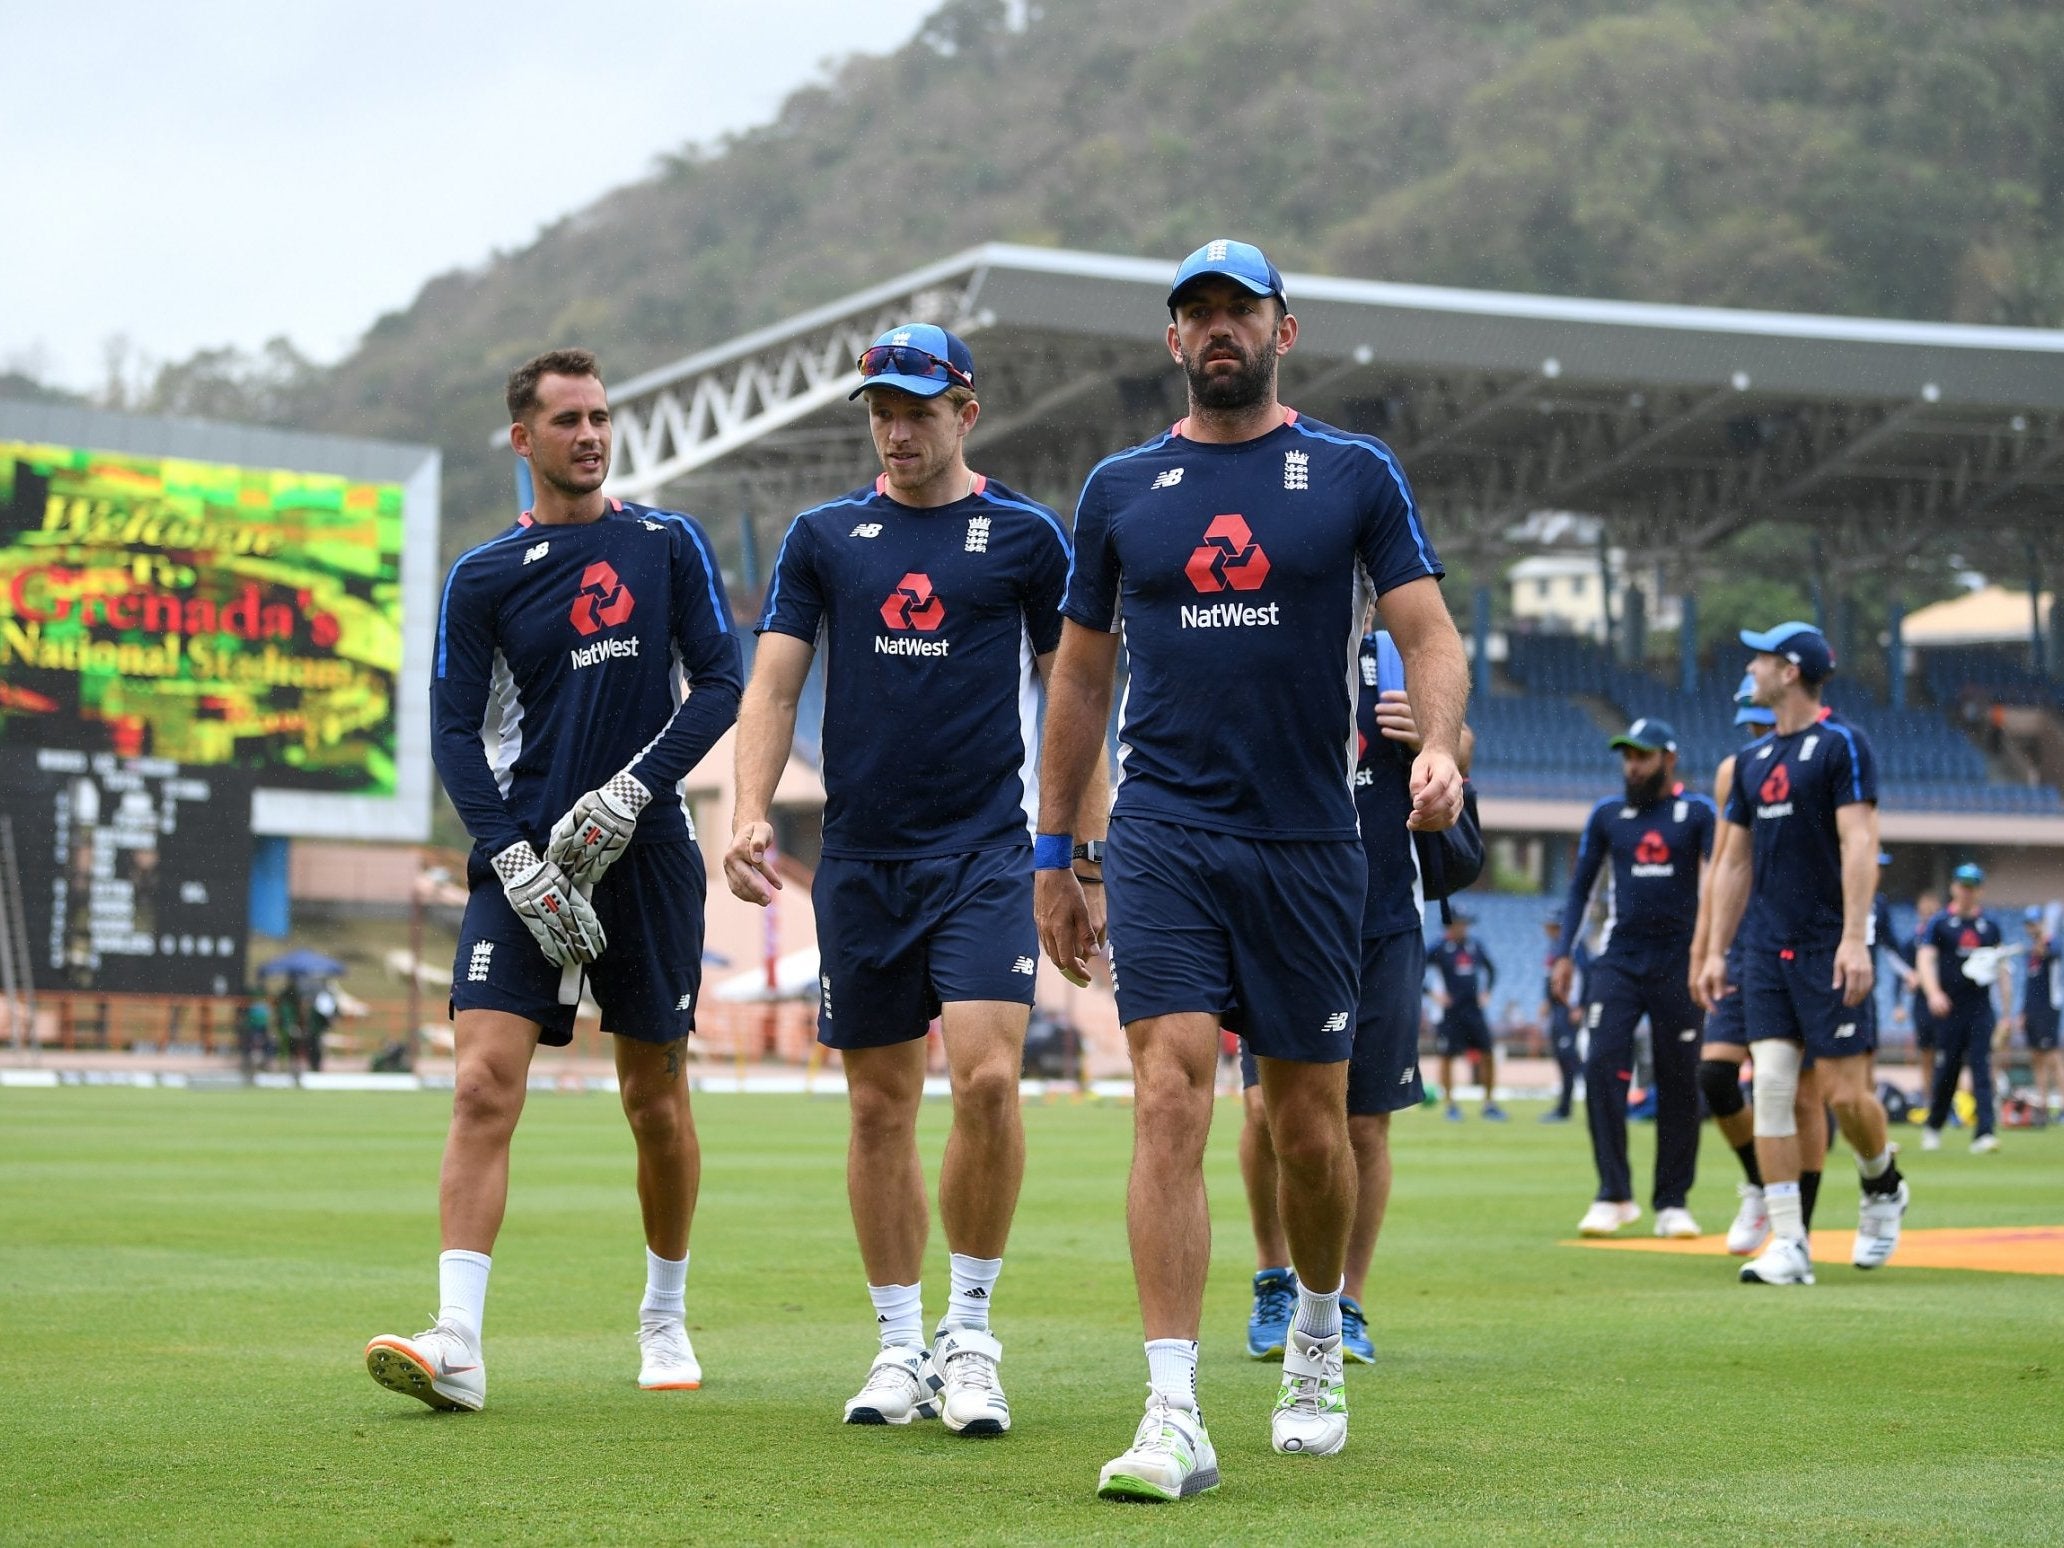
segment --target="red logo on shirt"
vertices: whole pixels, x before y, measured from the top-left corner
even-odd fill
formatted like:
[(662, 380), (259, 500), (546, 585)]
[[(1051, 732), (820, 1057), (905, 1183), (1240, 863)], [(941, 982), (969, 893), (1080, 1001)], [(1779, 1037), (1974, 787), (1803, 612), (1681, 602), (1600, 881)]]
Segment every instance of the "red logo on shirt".
[(1229, 589), (1244, 591), (1258, 590), (1271, 570), (1269, 560), (1254, 539), (1245, 519), (1239, 514), (1218, 514), (1205, 529), (1204, 544), (1194, 550), (1184, 569), (1195, 590), (1207, 594)]
[(613, 627), (624, 622), (631, 616), (634, 606), (634, 597), (608, 562), (599, 561), (586, 567), (570, 613), (571, 624), (584, 638), (605, 627)]
[(1782, 803), (1790, 798), (1791, 790), (1787, 764), (1779, 763), (1766, 778), (1759, 789), (1760, 800), (1766, 804)]
[(881, 605), (881, 615), (887, 627), (893, 630), (914, 629), (923, 632), (935, 631), (944, 621), (943, 600), (934, 594), (928, 576), (918, 573), (909, 573), (902, 578), (897, 589)]
[(1961, 932), (1959, 940), (1959, 950), (1964, 951), (1971, 951), (1979, 948), (1981, 944), (1978, 933), (1974, 929), (1966, 928)]
[(1669, 846), (1659, 831), (1651, 830), (1643, 835), (1636, 847), (1634, 857), (1636, 862), (1644, 865), (1665, 864), (1670, 860)]

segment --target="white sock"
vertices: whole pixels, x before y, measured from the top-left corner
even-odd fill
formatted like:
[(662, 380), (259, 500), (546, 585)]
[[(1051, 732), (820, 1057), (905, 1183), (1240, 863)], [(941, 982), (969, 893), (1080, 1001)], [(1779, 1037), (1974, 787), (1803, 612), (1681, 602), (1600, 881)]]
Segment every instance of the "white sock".
[(1768, 1182), (1765, 1187), (1765, 1202), (1773, 1236), (1788, 1238), (1802, 1242), (1806, 1239), (1800, 1185), (1796, 1180), (1788, 1182)]
[(1309, 1338), (1321, 1339), (1338, 1335), (1342, 1330), (1339, 1302), (1344, 1283), (1331, 1293), (1316, 1293), (1300, 1279), (1297, 1290), (1297, 1305), (1292, 1327)]
[(922, 1290), (920, 1282), (907, 1285), (868, 1285), (868, 1293), (874, 1307), (880, 1342), (883, 1348), (895, 1347), (923, 1348), (927, 1342), (923, 1331)]
[(1887, 1149), (1875, 1157), (1866, 1159), (1858, 1156), (1858, 1165), (1862, 1177), (1867, 1180), (1874, 1180), (1882, 1176), (1892, 1166), (1893, 1153), (1888, 1143)]
[(950, 1255), (951, 1290), (944, 1326), (988, 1331), (990, 1304), (1003, 1259), (981, 1259), (954, 1253)]
[(1149, 1366), (1150, 1382), (1154, 1394), (1196, 1407), (1196, 1379), (1199, 1344), (1195, 1340), (1162, 1339), (1146, 1341), (1145, 1348)]
[(439, 1259), (440, 1305), (437, 1321), (457, 1325), (478, 1345), (480, 1341), (491, 1260), (489, 1255), (460, 1250), (441, 1252)]
[(647, 1279), (644, 1296), (640, 1306), (641, 1318), (669, 1318), (685, 1321), (685, 1281), (689, 1265), (689, 1254), (685, 1253), (681, 1260), (669, 1260), (654, 1254), (648, 1246), (646, 1250)]

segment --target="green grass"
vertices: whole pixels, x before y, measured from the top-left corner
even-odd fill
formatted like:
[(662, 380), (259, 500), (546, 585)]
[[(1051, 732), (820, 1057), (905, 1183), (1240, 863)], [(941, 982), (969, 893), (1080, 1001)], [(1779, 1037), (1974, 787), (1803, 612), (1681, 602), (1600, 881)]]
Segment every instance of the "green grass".
[[(1096, 1469), (1129, 1440), (1145, 1379), (1121, 1217), (1131, 1113), (1120, 1105), (1032, 1105), (1029, 1177), (997, 1306), (1017, 1430), (998, 1441), (957, 1440), (937, 1426), (847, 1430), (835, 1421), (871, 1356), (871, 1328), (842, 1188), (844, 1108), (836, 1099), (705, 1097), (697, 1104), (707, 1158), (689, 1308), (707, 1385), (696, 1394), (639, 1393), (631, 1331), (643, 1276), (626, 1129), (608, 1097), (534, 1095), (521, 1132), (487, 1322), (492, 1401), (483, 1415), (439, 1415), (372, 1385), (358, 1353), (370, 1334), (419, 1329), (435, 1302), (435, 1169), (446, 1101), (437, 1096), (69, 1089), (0, 1093), (0, 1542), (435, 1543), (1329, 1541), (2057, 1541), (2064, 1524), (2064, 1373), (2055, 1278), (1827, 1265), (1812, 1291), (1754, 1291), (1719, 1260), (1559, 1247), (1592, 1191), (1581, 1127), (1445, 1125), (1429, 1113), (1400, 1115), (1397, 1190), (1368, 1299), (1382, 1363), (1349, 1372), (1354, 1438), (1340, 1459), (1276, 1458), (1266, 1444), (1275, 1369), (1240, 1358), (1250, 1256), (1232, 1151), (1238, 1109), (1221, 1102), (1209, 1165), (1218, 1230), (1201, 1384), (1226, 1483), (1216, 1494), (1169, 1508), (1096, 1502)], [(2012, 1134), (1998, 1157), (1909, 1153), (1917, 1226), (2064, 1223), (2064, 1132)], [(1731, 1157), (1711, 1143), (1694, 1207), (1710, 1230), (1732, 1212)], [(1852, 1223), (1854, 1191), (1831, 1171), (1826, 1222)], [(929, 1313), (943, 1303), (945, 1246), (934, 1234)], [(928, 1104), (923, 1137), (936, 1159), (946, 1113)]]

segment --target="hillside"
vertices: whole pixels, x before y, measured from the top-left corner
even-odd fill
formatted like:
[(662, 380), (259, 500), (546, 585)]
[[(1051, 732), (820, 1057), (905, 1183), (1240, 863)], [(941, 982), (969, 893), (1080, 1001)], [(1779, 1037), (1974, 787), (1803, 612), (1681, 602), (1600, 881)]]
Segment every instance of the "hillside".
[[(1989, 322), (2064, 324), (2064, 17), (2049, 3), (1946, 4), (1940, 0), (1600, 3), (1589, 0), (1280, 0), (1265, 9), (1224, 0), (1037, 0), (1014, 31), (1004, 0), (947, 0), (916, 40), (889, 55), (854, 58), (786, 103), (775, 123), (709, 149), (690, 149), (480, 269), (438, 276), (331, 370), (251, 363), (253, 413), (332, 429), (439, 442), (446, 450), (448, 552), (506, 518), (509, 469), (484, 443), (501, 420), (498, 382), (511, 363), (550, 343), (591, 344), (617, 379), (969, 244), (992, 238), (1173, 257), (1213, 232), (1253, 234), (1285, 267), (1417, 281), (1633, 298)], [(168, 371), (153, 407), (226, 409), (223, 378), (246, 367), (219, 359)], [(540, 105), (536, 132), (610, 133), (609, 114)]]

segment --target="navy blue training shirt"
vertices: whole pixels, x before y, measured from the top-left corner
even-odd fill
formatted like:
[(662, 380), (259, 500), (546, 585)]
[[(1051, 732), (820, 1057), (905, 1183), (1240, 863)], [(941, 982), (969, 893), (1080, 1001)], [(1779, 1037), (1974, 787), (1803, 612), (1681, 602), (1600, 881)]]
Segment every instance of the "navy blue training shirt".
[(1481, 1006), (1483, 996), (1488, 994), (1496, 980), (1496, 969), (1479, 939), (1472, 935), (1466, 935), (1458, 942), (1444, 938), (1429, 952), (1428, 963), (1440, 972), (1446, 991), (1453, 1003), (1464, 1008)]
[(1991, 1002), (1992, 983), (1975, 981), (1964, 973), (1964, 966), (1979, 950), (1997, 950), (2003, 939), (1999, 924), (1984, 911), (1969, 920), (1945, 908), (1929, 924), (1921, 944), (1937, 949), (1937, 980), (1954, 1007), (1960, 1010)]
[(1843, 924), (1842, 867), (1836, 811), (1846, 805), (1877, 802), (1875, 760), (1865, 735), (1826, 711), (1820, 719), (1791, 735), (1768, 734), (1740, 751), (1726, 820), (1750, 829), (1753, 871), (1750, 896), (1738, 936), (1752, 946), (1781, 948), (1798, 945), (1832, 949), (1839, 940)]
[(1354, 803), (1369, 875), (1361, 933), (1367, 939), (1424, 928), (1424, 898), (1415, 844), (1406, 824), (1411, 812), (1410, 771), (1413, 755), (1398, 743), (1382, 738), (1375, 715), (1381, 692), (1405, 688), (1403, 660), (1387, 632), (1366, 634), (1359, 649), (1360, 683), (1356, 704), (1357, 760), (1354, 777)]
[(1290, 414), (1285, 425), (1235, 445), (1198, 442), (1174, 429), (1099, 463), (1085, 482), (1075, 520), (1075, 556), (1064, 611), (1087, 628), (1123, 631), (1130, 675), (1121, 710), (1121, 772), (1113, 816), (1149, 817), (1218, 832), (1281, 840), (1351, 840), (1357, 833), (1350, 783), (1354, 762), (1356, 657), (1366, 596), (1444, 573), (1424, 533), (1403, 472), (1384, 443)]
[(1031, 741), (1037, 702), (1032, 662), (1057, 648), (1070, 547), (1053, 511), (977, 474), (968, 497), (938, 508), (917, 508), (898, 503), (885, 480), (799, 514), (784, 539), (759, 627), (813, 642), (824, 653), (826, 707), (822, 738), (822, 775), (827, 792), (822, 853), (842, 858), (899, 860), (1030, 844), (1032, 785)]
[(1687, 948), (1694, 930), (1699, 897), (1701, 862), (1711, 856), (1718, 814), (1710, 798), (1678, 787), (1655, 801), (1636, 807), (1621, 797), (1599, 801), (1591, 813), (1582, 836), (1563, 916), (1563, 942), (1575, 941), (1600, 873), (1610, 864), (1606, 916), (1597, 951), (1602, 958), (1652, 947)]
[(458, 559), (446, 576), (437, 628), (432, 681), (433, 758), (448, 793), (483, 856), (490, 857), (523, 838), (542, 848), (553, 825), (579, 798), (627, 767), (656, 797), (640, 816), (633, 843), (688, 841), (694, 834), (682, 799), (665, 799), (735, 720), (741, 686), (740, 654), (720, 573), (701, 527), (687, 516), (613, 500), (602, 517), (590, 523), (538, 525), (528, 516)]

